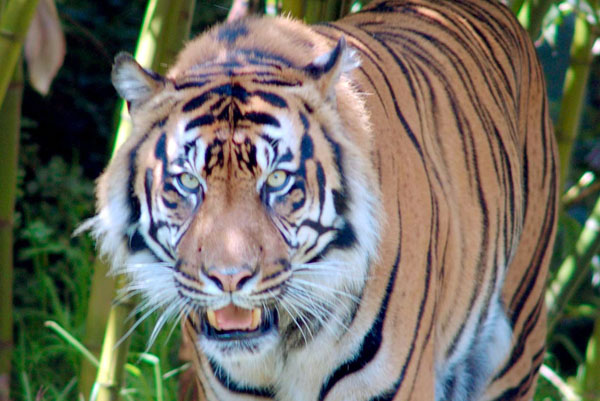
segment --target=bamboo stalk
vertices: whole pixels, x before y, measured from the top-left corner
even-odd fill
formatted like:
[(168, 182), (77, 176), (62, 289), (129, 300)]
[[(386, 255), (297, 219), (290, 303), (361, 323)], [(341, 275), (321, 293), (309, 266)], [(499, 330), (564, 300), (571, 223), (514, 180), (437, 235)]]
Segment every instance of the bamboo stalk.
[(0, 104), (2, 104), (14, 70), (20, 56), (24, 38), (26, 34), (37, 5), (38, 0), (10, 0), (3, 11), (0, 20)]
[(600, 377), (600, 319), (597, 318), (595, 322), (593, 331), (588, 343), (586, 350), (586, 358), (584, 366), (584, 373), (581, 381), (581, 385), (583, 400), (596, 401), (600, 399), (600, 381), (598, 380)]
[(0, 401), (8, 401), (13, 341), (13, 321), (12, 298), (13, 270), (13, 222), (17, 177), (18, 145), (20, 130), (20, 122), (23, 87), (23, 78), (22, 63), (18, 61), (1, 107), (0, 112), (0, 182), (2, 186), (0, 193), (0, 344)]
[(514, 15), (518, 16), (525, 2), (525, 0), (514, 0), (511, 5), (510, 8)]
[[(127, 319), (135, 306), (133, 299), (129, 298), (128, 302), (115, 302), (111, 308), (101, 353), (100, 363), (96, 380), (93, 386), (90, 397), (90, 401), (115, 401), (119, 399), (119, 393), (122, 386), (123, 375), (129, 346), (130, 336), (126, 335), (132, 324), (132, 319)], [(122, 276), (117, 279), (117, 286), (122, 288), (126, 283), (126, 278)]]
[[(175, 56), (189, 36), (195, 1), (191, 0), (149, 0), (135, 53), (135, 59), (142, 65), (162, 74), (173, 61)], [(123, 368), (129, 346), (128, 339), (118, 344), (130, 327), (130, 323), (126, 322), (126, 318), (132, 313), (134, 306), (134, 301), (126, 302), (116, 302), (110, 308), (107, 327), (101, 354), (97, 378), (93, 386), (91, 399), (97, 401), (117, 400), (122, 382)], [(120, 117), (113, 151), (113, 155), (131, 133), (131, 123), (125, 102), (121, 102), (120, 109)], [(106, 309), (108, 305), (97, 293), (106, 291), (102, 280), (93, 280), (91, 299), (96, 299), (103, 304), (93, 306), (97, 309)], [(108, 267), (102, 264), (97, 264), (98, 270), (96, 276), (108, 274)], [(126, 286), (126, 277), (118, 277), (116, 288), (121, 289)]]
[(313, 24), (323, 20), (324, 10), (326, 5), (324, 0), (307, 0), (304, 9), (304, 15), (303, 17), (305, 22), (309, 24)]
[(282, 13), (285, 15), (290, 15), (295, 18), (300, 19), (304, 18), (306, 3), (304, 0), (282, 0)]
[(194, 12), (195, 1), (184, 0), (170, 1), (167, 20), (165, 24), (164, 30), (161, 34), (163, 38), (159, 43), (159, 54), (153, 59), (152, 69), (160, 74), (164, 74), (168, 68), (175, 60), (177, 55), (189, 37), (191, 28), (192, 19)]
[(552, 333), (565, 307), (590, 273), (588, 267), (592, 258), (600, 249), (600, 198), (598, 198), (593, 210), (576, 242), (574, 251), (566, 257), (560, 266), (554, 279), (550, 284), (546, 293), (546, 301), (548, 308), (548, 332)]
[(517, 0), (513, 6), (513, 12), (518, 11), (517, 17), (521, 24), (527, 31), (531, 39), (536, 40), (540, 34), (544, 17), (555, 0), (525, 0), (527, 1)]
[[(191, 0), (176, 0), (172, 1), (160, 0), (149, 0), (135, 53), (135, 58), (143, 67), (150, 68), (159, 73), (164, 73), (169, 65), (173, 62), (176, 55), (189, 35), (195, 2)], [(120, 107), (119, 120), (113, 152), (127, 139), (131, 131), (131, 124), (126, 103), (122, 101)]]
[[(85, 335), (82, 341), (86, 349), (90, 350), (95, 357), (99, 357), (111, 306), (111, 303), (115, 295), (115, 280), (107, 275), (109, 268), (105, 261), (97, 258), (93, 266), (92, 287), (91, 287), (85, 326)], [(86, 359), (83, 358), (79, 375), (78, 390), (79, 394), (85, 395), (89, 395), (95, 382), (98, 369), (97, 366)]]
[(584, 13), (579, 12), (576, 18), (574, 35), (571, 47), (571, 61), (565, 78), (563, 90), (563, 98), (561, 102), (560, 112), (555, 129), (560, 160), (560, 188), (562, 189), (568, 177), (572, 148), (576, 138), (584, 104), (585, 92), (588, 81), (592, 59), (592, 46), (597, 36), (594, 32)]

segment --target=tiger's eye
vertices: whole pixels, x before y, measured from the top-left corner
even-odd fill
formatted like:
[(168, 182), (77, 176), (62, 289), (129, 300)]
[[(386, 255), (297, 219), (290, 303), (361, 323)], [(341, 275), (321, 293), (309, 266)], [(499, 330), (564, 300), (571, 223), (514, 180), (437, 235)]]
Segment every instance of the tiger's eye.
[(183, 173), (178, 176), (179, 183), (187, 190), (191, 191), (195, 190), (199, 187), (200, 183), (198, 179), (198, 178), (191, 174), (187, 173)]
[(267, 177), (266, 184), (272, 189), (277, 189), (285, 185), (286, 181), (287, 183), (288, 176), (287, 172), (286, 172), (282, 170), (277, 170), (273, 172)]

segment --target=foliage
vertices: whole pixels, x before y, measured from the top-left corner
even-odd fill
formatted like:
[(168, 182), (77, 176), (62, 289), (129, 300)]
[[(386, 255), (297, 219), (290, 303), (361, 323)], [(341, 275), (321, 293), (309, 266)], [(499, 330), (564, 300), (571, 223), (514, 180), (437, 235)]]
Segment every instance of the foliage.
[[(40, 161), (36, 145), (28, 145), (21, 154), (21, 161), (18, 203), (15, 285), (15, 310), (17, 337), (17, 346), (15, 350), (12, 400), (31, 401), (41, 389), (45, 400), (76, 400), (75, 388), (81, 356), (75, 347), (44, 326), (46, 321), (54, 321), (74, 338), (82, 338), (86, 315), (89, 288), (95, 251), (92, 240), (85, 236), (71, 237), (74, 228), (84, 219), (92, 214), (93, 200), (93, 182), (82, 175), (82, 169), (75, 164), (68, 165), (62, 158), (54, 157), (46, 165)], [(162, 372), (168, 372), (182, 364), (177, 361), (175, 350), (164, 346), (167, 342), (177, 342), (178, 333), (165, 330), (157, 340), (154, 346), (145, 353), (147, 342), (155, 322), (151, 318), (141, 323), (132, 337), (134, 350), (140, 350), (130, 356), (131, 365), (128, 370), (128, 399), (155, 399), (156, 383), (152, 379), (157, 368)], [(176, 381), (171, 373), (171, 379), (165, 380), (164, 399), (169, 401), (168, 394), (176, 394)]]

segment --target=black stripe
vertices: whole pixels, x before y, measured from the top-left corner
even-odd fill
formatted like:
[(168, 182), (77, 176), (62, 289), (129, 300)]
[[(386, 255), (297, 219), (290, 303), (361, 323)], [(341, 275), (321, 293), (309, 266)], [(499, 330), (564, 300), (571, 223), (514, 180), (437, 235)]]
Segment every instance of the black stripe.
[(497, 380), (509, 372), (514, 365), (516, 365), (523, 355), (527, 342), (529, 336), (533, 331), (537, 325), (540, 315), (542, 312), (542, 307), (544, 303), (544, 298), (541, 296), (533, 309), (524, 322), (524, 325), (519, 333), (514, 333), (514, 336), (517, 337), (511, 351), (510, 358), (505, 363), (502, 369), (494, 376), (493, 381)]
[(263, 85), (284, 86), (289, 87), (302, 86), (302, 82), (298, 81), (291, 82), (280, 80), (282, 79), (253, 79), (252, 82), (255, 83)]
[(148, 213), (150, 218), (150, 223), (149, 230), (148, 234), (161, 249), (164, 253), (166, 255), (172, 256), (168, 249), (158, 240), (157, 235), (157, 230), (162, 227), (166, 224), (163, 222), (156, 223), (153, 217), (152, 202), (152, 198), (153, 174), (153, 170), (147, 167), (145, 176), (144, 185), (146, 200), (146, 204), (148, 209)]
[[(370, 399), (370, 401), (392, 401), (397, 393), (404, 380), (405, 375), (412, 358), (415, 349), (415, 345), (421, 329), (421, 324), (424, 313), (425, 306), (430, 293), (431, 272), (432, 260), (432, 249), (431, 238), (435, 238), (430, 235), (430, 242), (428, 248), (426, 269), (425, 270), (424, 295), (419, 306), (419, 311), (417, 319), (417, 324), (414, 330), (412, 339), (408, 354), (397, 379), (391, 387), (391, 388), (384, 392), (384, 393)], [(432, 321), (428, 330), (424, 341), (424, 345), (427, 343), (433, 329), (433, 321)], [(419, 361), (419, 366), (423, 354), (421, 351)], [(400, 210), (400, 206), (398, 203), (398, 211)], [(432, 216), (432, 227), (434, 225)]]
[(202, 87), (208, 83), (210, 81), (190, 81), (192, 82), (187, 82), (179, 84), (175, 84), (174, 87), (177, 90), (181, 90), (189, 88), (198, 88)]
[(286, 108), (289, 106), (288, 105), (284, 98), (281, 97), (273, 93), (259, 90), (256, 91), (252, 93), (252, 94), (259, 97), (266, 102), (272, 105), (273, 106), (280, 108)]
[[(533, 380), (532, 379), (536, 376), (542, 362), (542, 361), (535, 363), (533, 367), (517, 385), (513, 387), (507, 389), (498, 397), (493, 401), (512, 401), (523, 395), (531, 388)], [(535, 360), (541, 359), (545, 351), (545, 347), (543, 347), (533, 356), (532, 360), (537, 361)]]
[(129, 224), (132, 225), (136, 224), (139, 220), (141, 213), (141, 207), (139, 199), (135, 192), (135, 178), (137, 174), (137, 168), (136, 164), (137, 158), (137, 153), (142, 144), (147, 138), (148, 134), (147, 133), (134, 147), (129, 156), (129, 172), (127, 188), (128, 188), (129, 219)]
[(275, 397), (275, 393), (273, 387), (253, 387), (242, 385), (233, 380), (225, 371), (223, 367), (217, 365), (212, 359), (208, 358), (209, 365), (216, 379), (220, 382), (222, 386), (235, 393), (274, 399)]
[(155, 148), (155, 157), (160, 160), (161, 160), (163, 164), (163, 168), (165, 168), (167, 164), (166, 145), (166, 133), (162, 133), (157, 142)]
[(324, 74), (328, 73), (337, 63), (341, 54), (341, 49), (343, 44), (345, 44), (345, 40), (341, 37), (333, 50), (329, 55), (327, 60), (324, 64), (320, 65), (316, 65), (312, 63), (308, 65), (305, 69), (306, 73), (314, 79), (318, 79), (320, 77)]
[(271, 125), (279, 128), (280, 124), (278, 120), (274, 117), (266, 113), (256, 112), (251, 112), (244, 115), (242, 119), (247, 120), (253, 123), (264, 125)]
[(166, 207), (173, 210), (177, 208), (178, 204), (175, 202), (171, 202), (163, 196), (161, 197), (163, 202), (163, 203), (165, 206)]
[(231, 23), (223, 25), (217, 32), (217, 39), (222, 42), (226, 42), (228, 45), (232, 45), (236, 42), (238, 38), (246, 36), (249, 33), (248, 28), (242, 21), (236, 21)]
[(128, 246), (129, 250), (133, 253), (141, 251), (147, 249), (149, 249), (143, 238), (141, 234), (136, 230), (130, 238), (129, 237)]
[[(323, 401), (334, 386), (338, 382), (347, 376), (361, 369), (374, 359), (381, 346), (383, 330), (383, 325), (391, 296), (395, 283), (400, 262), (401, 248), (401, 242), (399, 241), (395, 260), (385, 292), (377, 315), (371, 327), (364, 337), (360, 347), (358, 351), (353, 358), (348, 360), (341, 365), (326, 379), (321, 388), (318, 399), (319, 401)], [(400, 223), (400, 214), (398, 218)]]
[(308, 134), (305, 133), (302, 138), (301, 140), (301, 144), (300, 148), (301, 152), (301, 161), (302, 163), (306, 161), (307, 159), (311, 159), (313, 157), (314, 153), (314, 147), (313, 142), (311, 138)]
[(334, 199), (334, 206), (337, 214), (344, 215), (348, 209), (348, 205), (350, 201), (349, 192), (347, 188), (347, 183), (343, 167), (343, 155), (342, 150), (339, 144), (331, 138), (325, 127), (320, 127), (333, 152), (334, 159), (340, 179), (341, 188), (338, 190), (332, 188), (332, 192)]
[(204, 115), (199, 117), (195, 118), (186, 124), (185, 129), (187, 131), (194, 128), (198, 127), (212, 124), (215, 120), (214, 116), (210, 115)]
[[(253, 64), (266, 65), (271, 66), (281, 71), (281, 67), (290, 67), (294, 68), (294, 64), (292, 62), (281, 55), (272, 53), (257, 49), (236, 49), (236, 53), (244, 55), (249, 63)], [(274, 65), (273, 62), (279, 63)], [(267, 63), (267, 61), (271, 61), (271, 63)]]
[(184, 112), (189, 112), (194, 110), (202, 106), (210, 97), (212, 93), (213, 92), (209, 91), (195, 97), (190, 100), (183, 105), (182, 110)]

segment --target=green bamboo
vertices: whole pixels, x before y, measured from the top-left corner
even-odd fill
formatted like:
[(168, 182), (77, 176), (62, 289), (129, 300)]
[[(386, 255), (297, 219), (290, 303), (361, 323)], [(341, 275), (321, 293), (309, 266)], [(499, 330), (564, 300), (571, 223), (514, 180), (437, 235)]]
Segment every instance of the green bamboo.
[[(86, 317), (85, 335), (82, 341), (85, 347), (97, 358), (99, 357), (104, 337), (105, 330), (108, 319), (112, 301), (115, 295), (115, 280), (107, 275), (109, 268), (105, 261), (97, 258), (93, 266), (92, 286), (88, 303), (88, 309)], [(98, 368), (96, 364), (92, 363), (87, 359), (83, 359), (79, 375), (78, 388), (78, 393), (86, 396), (90, 394), (91, 390), (96, 378)]]
[(525, 0), (514, 0), (511, 5), (511, 10), (513, 13), (513, 14), (518, 16), (525, 2)]
[(13, 222), (17, 175), (18, 146), (23, 88), (23, 78), (22, 63), (18, 62), (7, 90), (5, 98), (0, 110), (0, 182), (2, 186), (0, 193), (0, 344), (0, 401), (8, 401), (13, 341), (13, 321), (12, 298), (13, 270)]
[[(135, 57), (138, 63), (159, 73), (164, 73), (169, 65), (174, 61), (174, 57), (181, 48), (184, 42), (189, 36), (194, 6), (195, 2), (191, 0), (175, 0), (171, 1), (161, 0), (149, 0), (142, 27), (136, 48)], [(131, 125), (126, 102), (121, 102), (120, 109), (120, 114), (113, 154), (129, 135), (131, 131)]]
[(327, 0), (307, 0), (304, 10), (304, 21), (309, 24), (313, 24), (322, 21), (326, 19), (327, 5)]
[(583, 400), (590, 401), (596, 401), (600, 399), (600, 372), (600, 319), (597, 318), (595, 322), (593, 332), (588, 342), (586, 350), (586, 357), (583, 376), (581, 380), (581, 391), (583, 396)]
[(548, 308), (548, 332), (553, 334), (554, 328), (559, 320), (566, 305), (590, 274), (589, 265), (593, 256), (600, 250), (600, 198), (598, 198), (591, 214), (587, 220), (582, 231), (577, 240), (573, 252), (564, 259), (557, 272), (556, 276), (550, 284), (546, 293), (546, 301)]
[(160, 74), (164, 74), (170, 65), (172, 65), (177, 55), (190, 35), (192, 19), (194, 12), (195, 1), (183, 0), (169, 2), (168, 16), (159, 42), (158, 51), (153, 60), (152, 69)]
[(295, 18), (302, 19), (304, 15), (305, 11), (305, 5), (306, 5), (304, 0), (282, 0), (282, 13), (285, 15), (290, 15)]
[(535, 40), (540, 36), (543, 19), (546, 14), (552, 5), (557, 0), (524, 0), (526, 1), (517, 0), (513, 6), (513, 11), (518, 11), (517, 17), (521, 24), (527, 31), (530, 37)]
[(597, 36), (594, 32), (584, 13), (578, 13), (576, 18), (574, 35), (571, 47), (571, 61), (565, 77), (561, 107), (555, 130), (560, 160), (560, 189), (564, 187), (569, 172), (572, 149), (578, 130), (585, 98), (585, 91), (588, 81), (592, 59), (592, 46)]
[[(189, 36), (195, 1), (191, 0), (149, 0), (135, 54), (136, 60), (143, 66), (154, 70), (160, 73), (164, 73), (169, 65), (174, 61), (175, 56)], [(134, 301), (128, 302), (116, 302), (110, 308), (96, 381), (93, 386), (91, 399), (95, 401), (110, 401), (118, 399), (122, 381), (123, 368), (128, 350), (128, 340), (122, 341), (130, 326), (126, 319), (132, 312), (134, 307)], [(126, 104), (122, 102), (120, 106), (120, 117), (112, 155), (131, 133), (131, 124)], [(106, 310), (108, 305), (103, 297), (97, 293), (107, 291), (103, 280), (99, 279), (92, 282), (91, 300), (98, 300), (103, 303), (99, 305), (89, 305), (97, 310)], [(95, 277), (106, 275), (108, 269), (106, 265), (98, 264)], [(118, 277), (116, 288), (121, 290), (126, 284), (126, 277)]]
[(325, 6), (324, 10), (323, 21), (331, 21), (335, 20), (339, 18), (341, 13), (342, 1), (340, 0), (327, 0)]
[[(132, 319), (128, 319), (135, 305), (133, 299), (129, 298), (127, 302), (115, 302), (111, 308), (101, 353), (100, 363), (97, 376), (90, 395), (90, 401), (118, 401), (122, 384), (123, 376), (129, 345), (130, 336), (127, 334), (132, 324)], [(126, 285), (126, 278), (122, 276), (117, 279), (117, 286), (121, 288)]]
[(20, 56), (23, 42), (38, 2), (38, 0), (10, 0), (3, 11), (0, 20), (0, 104), (2, 104), (14, 70)]
[(342, 0), (341, 2), (339, 16), (340, 18), (345, 16), (349, 14), (350, 13), (353, 2), (352, 0)]

